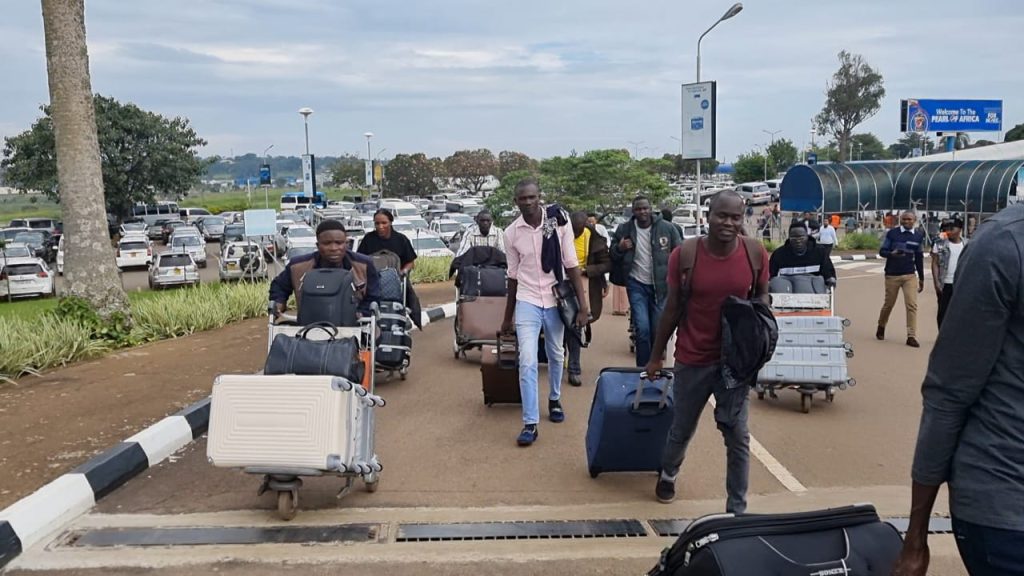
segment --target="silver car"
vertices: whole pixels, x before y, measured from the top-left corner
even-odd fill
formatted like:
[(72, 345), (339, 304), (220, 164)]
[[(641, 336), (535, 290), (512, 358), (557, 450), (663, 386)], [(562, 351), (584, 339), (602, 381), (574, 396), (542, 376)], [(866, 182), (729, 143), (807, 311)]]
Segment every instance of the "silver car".
[(189, 254), (181, 252), (167, 252), (154, 256), (154, 261), (149, 270), (149, 277), (148, 281), (150, 289), (181, 285), (198, 285), (200, 281), (198, 270), (194, 261)]
[(183, 252), (189, 254), (199, 267), (205, 268), (207, 263), (206, 250), (206, 245), (201, 236), (197, 234), (188, 234), (174, 233), (170, 240), (170, 251), (175, 252)]
[(256, 242), (246, 242), (231, 242), (224, 245), (220, 259), (219, 272), (220, 280), (266, 279), (268, 275), (268, 267), (261, 253), (261, 246)]
[(206, 241), (215, 241), (219, 242), (223, 240), (225, 228), (227, 223), (225, 219), (219, 216), (204, 216), (198, 223), (198, 227)]

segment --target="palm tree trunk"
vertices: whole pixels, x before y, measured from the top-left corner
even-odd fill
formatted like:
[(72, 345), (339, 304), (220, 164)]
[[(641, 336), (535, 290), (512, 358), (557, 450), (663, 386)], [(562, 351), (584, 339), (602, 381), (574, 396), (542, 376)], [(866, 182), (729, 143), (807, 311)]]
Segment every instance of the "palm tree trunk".
[(41, 0), (52, 119), (54, 128), (59, 186), (65, 232), (67, 236), (64, 279), (68, 286), (66, 293), (86, 299), (103, 319), (109, 318), (114, 312), (129, 313), (128, 303), (120, 281), (108, 233), (100, 155), (89, 69), (84, 17), (84, 0)]

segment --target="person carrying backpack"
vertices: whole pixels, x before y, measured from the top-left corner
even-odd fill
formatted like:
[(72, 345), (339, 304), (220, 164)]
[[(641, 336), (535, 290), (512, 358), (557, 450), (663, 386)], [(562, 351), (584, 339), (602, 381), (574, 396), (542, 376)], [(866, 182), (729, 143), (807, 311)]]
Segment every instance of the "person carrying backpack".
[(768, 254), (760, 242), (742, 235), (744, 220), (744, 202), (734, 191), (722, 191), (711, 200), (708, 236), (688, 240), (670, 256), (668, 271), (668, 293), (665, 310), (657, 329), (650, 361), (646, 364), (646, 372), (651, 375), (662, 369), (665, 348), (672, 331), (677, 333), (673, 386), (675, 402), (673, 422), (666, 441), (655, 493), (661, 503), (671, 503), (675, 497), (675, 480), (708, 398), (713, 395), (716, 400), (715, 419), (727, 448), (726, 511), (739, 514), (745, 511), (749, 472), (748, 390), (747, 385), (737, 386), (723, 362), (723, 310), (740, 299), (752, 298), (768, 305)]

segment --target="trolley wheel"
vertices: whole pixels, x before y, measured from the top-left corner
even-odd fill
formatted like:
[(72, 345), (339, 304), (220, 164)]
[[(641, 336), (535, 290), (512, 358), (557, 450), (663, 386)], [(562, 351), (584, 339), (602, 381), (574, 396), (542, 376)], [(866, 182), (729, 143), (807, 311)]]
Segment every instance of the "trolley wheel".
[(277, 506), (278, 514), (281, 519), (285, 521), (289, 521), (293, 519), (297, 513), (298, 499), (298, 492), (285, 490), (277, 493), (278, 497)]
[(809, 394), (801, 394), (801, 411), (805, 414), (810, 412), (813, 395)]
[(843, 327), (848, 327), (851, 325), (851, 321), (847, 318), (843, 318), (842, 323)]
[(835, 402), (834, 401), (835, 397), (835, 393), (831, 391), (827, 391), (826, 394), (826, 398), (829, 403)]
[(377, 491), (379, 486), (379, 475), (375, 474), (372, 480), (368, 480), (364, 481), (365, 488), (368, 493), (373, 493)]
[(458, 348), (457, 348), (453, 351), (453, 355), (454, 359), (458, 360), (460, 357), (460, 352)]
[(599, 474), (603, 471), (599, 468), (591, 467), (588, 470), (591, 478), (597, 478)]
[(400, 379), (401, 381), (405, 381), (407, 378), (407, 372), (405, 371), (401, 371), (400, 374)]

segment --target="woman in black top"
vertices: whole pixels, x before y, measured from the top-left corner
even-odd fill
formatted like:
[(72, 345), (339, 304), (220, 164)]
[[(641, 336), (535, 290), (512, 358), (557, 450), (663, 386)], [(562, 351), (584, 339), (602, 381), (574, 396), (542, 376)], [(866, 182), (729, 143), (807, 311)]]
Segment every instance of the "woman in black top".
[(385, 250), (395, 253), (400, 259), (402, 273), (408, 273), (414, 266), (417, 255), (408, 237), (392, 228), (394, 217), (387, 209), (379, 209), (374, 215), (374, 231), (365, 235), (360, 242), (357, 251), (362, 254), (372, 255), (380, 251)]

